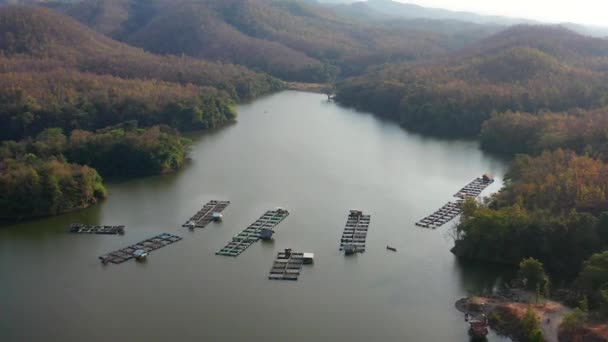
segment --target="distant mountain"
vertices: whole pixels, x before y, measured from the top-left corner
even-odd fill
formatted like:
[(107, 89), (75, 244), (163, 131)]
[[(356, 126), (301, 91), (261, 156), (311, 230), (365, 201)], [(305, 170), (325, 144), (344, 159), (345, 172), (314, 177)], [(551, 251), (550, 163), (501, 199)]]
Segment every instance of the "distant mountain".
[(545, 110), (558, 112), (574, 108), (593, 108), (608, 104), (608, 40), (584, 36), (558, 26), (534, 26), (524, 25), (513, 27), (441, 58), (426, 62), (394, 64), (382, 66), (362, 76), (345, 81), (338, 86), (337, 99), (346, 104), (369, 110), (396, 120), (405, 126), (417, 130), (445, 135), (475, 135), (479, 133), (482, 124), (495, 111), (501, 112), (510, 110), (536, 113)]
[(345, 4), (358, 3), (364, 1), (362, 0), (308, 0), (312, 3), (316, 2), (320, 3), (335, 4)]
[(434, 19), (423, 17), (396, 16), (391, 13), (386, 13), (376, 10), (369, 6), (367, 2), (361, 1), (350, 4), (335, 5), (331, 7), (334, 12), (342, 16), (372, 22), (377, 25), (394, 26), (400, 27), (406, 29), (430, 32), (438, 34), (444, 37), (448, 37), (453, 44), (452, 46), (458, 48), (472, 42), (480, 40), (505, 29), (506, 25), (487, 23), (483, 24), (459, 20), (447, 19)]
[(306, 0), (208, 0), (202, 1), (180, 0), (85, 0), (77, 4), (47, 4), (73, 17), (104, 34), (155, 53), (185, 55), (212, 60), (241, 64), (254, 69), (264, 71), (283, 79), (305, 81), (324, 81), (333, 79), (338, 71), (342, 76), (354, 75), (375, 64), (408, 60), (425, 59), (442, 54), (488, 35), (494, 31), (479, 27), (461, 30), (428, 30), (432, 25), (421, 23), (415, 25), (396, 22), (377, 23), (343, 14)]
[(0, 140), (32, 137), (47, 128), (58, 127), (69, 133), (75, 129), (93, 130), (126, 122), (130, 125), (149, 126), (159, 124), (167, 124), (186, 130), (216, 127), (234, 118), (233, 103), (237, 100), (249, 99), (281, 88), (281, 82), (265, 74), (257, 73), (238, 65), (209, 62), (188, 57), (158, 56), (113, 40), (64, 15), (36, 6), (11, 6), (0, 7)]
[(532, 23), (535, 21), (501, 16), (482, 15), (470, 12), (446, 10), (447, 9), (431, 8), (409, 3), (400, 2), (391, 0), (371, 0), (355, 2), (349, 1), (332, 1), (322, 0), (321, 3), (338, 4), (342, 7), (351, 7), (356, 9), (360, 14), (364, 11), (372, 11), (391, 18), (400, 18), (413, 19), (418, 18), (444, 20), (455, 20), (483, 24), (489, 24), (512, 25), (526, 23)]
[(578, 33), (591, 36), (598, 37), (608, 38), (608, 27), (593, 26), (589, 26), (571, 23), (561, 23), (560, 26), (567, 28)]
[[(454, 11), (436, 8), (430, 8), (408, 3), (391, 0), (343, 1), (317, 0), (321, 3), (327, 4), (339, 12), (358, 17), (363, 18), (379, 20), (402, 19), (422, 19), (447, 20), (466, 22), (488, 25), (492, 25), (509, 26), (523, 24), (540, 24), (540, 22), (526, 19), (487, 15), (482, 15), (470, 12)], [(559, 24), (581, 34), (598, 37), (608, 37), (608, 27), (604, 27), (567, 23)]]
[(498, 33), (486, 39), (470, 45), (458, 53), (452, 54), (452, 58), (460, 54), (464, 58), (471, 58), (475, 56), (483, 56), (518, 47), (524, 47), (538, 50), (555, 58), (560, 61), (581, 67), (593, 69), (598, 68), (602, 69), (604, 64), (608, 63), (608, 40), (585, 36), (558, 25), (551, 26), (527, 25), (519, 25)]
[(155, 55), (111, 39), (83, 25), (74, 19), (44, 8), (31, 6), (9, 6), (0, 8), (0, 56), (0, 71), (44, 71), (60, 67), (101, 74), (108, 74), (124, 78), (153, 79), (184, 83), (188, 82), (204, 86), (211, 86), (230, 91), (234, 97), (249, 97), (256, 96), (255, 88), (251, 85), (277, 82), (264, 75), (258, 74), (240, 66), (208, 62), (192, 58), (161, 56)]

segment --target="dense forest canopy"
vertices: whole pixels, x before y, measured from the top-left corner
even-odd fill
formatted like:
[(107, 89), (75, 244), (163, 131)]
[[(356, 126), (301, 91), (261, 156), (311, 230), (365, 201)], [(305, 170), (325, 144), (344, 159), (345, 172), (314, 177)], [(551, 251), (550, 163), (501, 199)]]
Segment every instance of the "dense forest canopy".
[(74, 130), (67, 136), (61, 128), (50, 128), (46, 129), (34, 138), (30, 138), (19, 141), (3, 141), (0, 145), (0, 158), (5, 158), (23, 161), (29, 156), (33, 155), (41, 159), (48, 159), (53, 158), (61, 160), (66, 159), (70, 162), (93, 167), (98, 170), (104, 177), (131, 176), (164, 173), (176, 170), (183, 165), (186, 160), (186, 154), (190, 141), (182, 137), (178, 131), (167, 126), (154, 126), (146, 128), (138, 128), (136, 121), (129, 121), (119, 125), (98, 130), (93, 132), (79, 129)]
[(89, 206), (106, 197), (106, 191), (97, 170), (105, 177), (121, 177), (164, 173), (176, 170), (185, 163), (189, 140), (182, 138), (177, 130), (164, 126), (155, 126), (143, 129), (136, 127), (136, 122), (127, 122), (115, 127), (110, 127), (94, 132), (75, 129), (67, 137), (60, 128), (47, 128), (35, 137), (17, 141), (3, 141), (0, 145), (0, 201), (1, 206), (0, 219), (15, 219), (34, 216), (52, 215)]
[(59, 4), (51, 2), (47, 6), (63, 12), (101, 32), (114, 38), (156, 53), (185, 55), (245, 65), (256, 70), (261, 70), (286, 80), (315, 82), (330, 81), (339, 75), (346, 76), (362, 73), (370, 65), (432, 57), (463, 46), (475, 40), (486, 37), (500, 29), (495, 26), (472, 26), (468, 23), (452, 22), (446, 28), (443, 22), (413, 21), (370, 21), (363, 17), (350, 15), (337, 8), (322, 7), (310, 1), (300, 0), (170, 0), (86, 0), (72, 4)]
[(0, 72), (13, 72), (17, 71), (30, 72), (49, 71), (59, 67), (103, 75), (110, 75), (123, 78), (159, 80), (181, 84), (192, 83), (196, 85), (213, 87), (228, 92), (234, 99), (249, 99), (279, 89), (281, 82), (266, 75), (253, 72), (243, 67), (230, 64), (211, 62), (185, 57), (155, 55), (116, 41), (94, 31), (70, 18), (47, 9), (25, 6), (9, 6), (0, 8)]
[(106, 196), (106, 191), (98, 174), (94, 169), (84, 166), (68, 163), (61, 158), (40, 159), (32, 154), (27, 154), (21, 161), (10, 158), (3, 158), (0, 162), (0, 219), (16, 219), (57, 214), (85, 207), (95, 203)]
[(606, 133), (608, 129), (608, 107), (588, 110), (574, 109), (559, 113), (553, 113), (549, 112), (538, 114), (522, 112), (513, 112), (495, 113), (489, 120), (484, 123), (480, 137), (484, 149), (491, 151), (505, 153), (522, 153), (535, 154), (547, 149), (552, 150), (560, 147), (569, 149), (581, 154), (587, 154), (608, 163), (608, 137)]
[(187, 150), (190, 141), (180, 136), (179, 132), (166, 126), (156, 126), (146, 129), (126, 128), (110, 128), (94, 132), (75, 130), (70, 134), (65, 154), (68, 160), (81, 164), (90, 165), (96, 168), (102, 175), (115, 176), (126, 176), (165, 173), (177, 170), (185, 163)]
[(163, 123), (184, 130), (204, 129), (213, 128), (234, 120), (236, 116), (231, 99), (226, 93), (213, 88), (195, 86), (191, 84), (183, 85), (151, 80), (130, 80), (109, 76), (102, 76), (70, 70), (58, 69), (48, 72), (30, 73), (26, 72), (4, 73), (0, 79), (0, 139), (19, 139), (37, 134), (48, 127), (61, 127), (67, 132), (74, 129), (97, 129), (127, 121), (136, 120), (140, 126), (148, 126)]
[(425, 63), (392, 64), (377, 68), (362, 76), (338, 84), (337, 99), (345, 104), (372, 111), (396, 120), (405, 127), (429, 133), (458, 136), (474, 136), (480, 133), (483, 122), (490, 118), (492, 112), (521, 111), (536, 113), (547, 110), (554, 111), (564, 111), (575, 107), (586, 108), (600, 107), (607, 104), (608, 40), (585, 37), (561, 28), (527, 26), (512, 28), (482, 41), (447, 58)]

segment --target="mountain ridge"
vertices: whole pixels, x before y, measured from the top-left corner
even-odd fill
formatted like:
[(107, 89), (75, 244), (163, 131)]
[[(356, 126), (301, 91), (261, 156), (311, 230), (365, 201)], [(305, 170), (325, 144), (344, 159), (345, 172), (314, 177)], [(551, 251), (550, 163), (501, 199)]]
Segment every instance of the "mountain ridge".
[(340, 74), (346, 76), (357, 74), (374, 64), (428, 58), (445, 53), (484, 36), (478, 28), (471, 30), (460, 30), (458, 34), (446, 34), (450, 29), (433, 32), (422, 24), (417, 27), (400, 23), (375, 23), (346, 16), (304, 0), (228, 0), (186, 1), (150, 0), (144, 9), (139, 5), (143, 0), (102, 0), (96, 1), (86, 0), (77, 4), (46, 5), (71, 16), (106, 35), (159, 54), (184, 54), (193, 57), (245, 65), (250, 68), (263, 71), (284, 79), (299, 81), (330, 81)]
[(394, 119), (406, 127), (431, 134), (475, 136), (479, 133), (483, 122), (495, 111), (502, 112), (509, 110), (535, 113), (547, 110), (557, 112), (574, 108), (595, 108), (608, 104), (607, 90), (608, 78), (608, 40), (583, 36), (559, 26), (554, 27), (522, 25), (508, 29), (442, 58), (429, 61), (385, 65), (375, 69), (362, 76), (346, 80), (338, 85), (337, 101)]
[[(84, 72), (107, 74), (124, 78), (160, 79), (167, 82), (192, 83), (203, 86), (212, 86), (229, 92), (235, 98), (250, 98), (256, 96), (255, 92), (246, 91), (249, 83), (277, 83), (265, 75), (256, 73), (241, 66), (211, 62), (185, 57), (155, 55), (102, 35), (71, 18), (45, 8), (34, 6), (13, 5), (0, 8), (0, 31), (4, 38), (0, 40), (0, 51), (4, 52), (0, 59), (0, 70), (12, 71), (11, 66), (23, 71), (28, 69), (42, 71), (57, 67), (74, 68)], [(23, 62), (21, 67), (14, 61)]]
[(338, 9), (343, 12), (353, 15), (383, 20), (387, 20), (399, 18), (404, 19), (422, 19), (453, 20), (481, 24), (507, 26), (526, 24), (535, 24), (560, 25), (582, 34), (597, 37), (608, 37), (608, 27), (566, 22), (561, 23), (549, 22), (545, 22), (537, 20), (497, 15), (481, 14), (470, 11), (460, 11), (429, 7), (415, 4), (402, 2), (391, 0), (372, 0), (346, 1), (310, 0)]

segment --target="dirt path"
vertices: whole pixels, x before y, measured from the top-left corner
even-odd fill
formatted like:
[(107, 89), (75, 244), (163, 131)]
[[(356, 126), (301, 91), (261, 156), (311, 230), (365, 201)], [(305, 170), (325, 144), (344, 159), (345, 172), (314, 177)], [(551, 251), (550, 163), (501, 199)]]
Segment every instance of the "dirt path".
[(553, 302), (547, 302), (544, 309), (538, 312), (542, 315), (541, 322), (541, 326), (544, 335), (547, 342), (558, 342), (558, 336), (559, 328), (563, 320), (565, 314), (571, 310), (559, 303)]

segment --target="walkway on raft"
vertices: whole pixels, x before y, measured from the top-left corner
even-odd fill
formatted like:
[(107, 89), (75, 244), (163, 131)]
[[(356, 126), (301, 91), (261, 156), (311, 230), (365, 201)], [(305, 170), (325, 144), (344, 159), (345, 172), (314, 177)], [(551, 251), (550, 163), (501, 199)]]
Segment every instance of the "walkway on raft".
[[(185, 223), (181, 226), (185, 227), (189, 227), (204, 228), (207, 224), (213, 220), (213, 213), (221, 213), (230, 203), (230, 201), (222, 201), (212, 200), (204, 205), (202, 209), (200, 210)], [(194, 225), (189, 224), (194, 222)]]
[(477, 197), (490, 185), (495, 181), (492, 178), (486, 175), (475, 179), (465, 186), (453, 196), (459, 199), (453, 202), (449, 202), (439, 209), (430, 215), (415, 223), (419, 227), (435, 229), (438, 228), (452, 220), (462, 213), (462, 206), (466, 198), (473, 198)]
[(112, 226), (108, 225), (95, 225), (91, 226), (82, 224), (75, 223), (70, 226), (69, 232), (77, 234), (93, 234), (116, 235), (118, 234), (123, 235), (125, 232), (125, 226), (123, 225)]
[(365, 252), (366, 243), (366, 239), (371, 219), (371, 215), (364, 215), (362, 211), (358, 210), (350, 210), (347, 220), (340, 242), (340, 250), (344, 250), (348, 253), (361, 252)]
[(269, 210), (253, 223), (238, 234), (234, 236), (230, 242), (216, 253), (216, 255), (220, 255), (236, 257), (246, 249), (261, 238), (260, 234), (263, 229), (267, 229), (272, 230), (290, 214), (287, 210), (281, 208), (277, 208), (272, 210)]
[(142, 250), (146, 252), (150, 252), (169, 245), (181, 240), (181, 237), (168, 233), (163, 233), (148, 239), (144, 240), (132, 245), (110, 253), (100, 256), (99, 259), (104, 263), (110, 262), (115, 264), (119, 264), (129, 260), (135, 258), (134, 252), (138, 250)]
[(281, 252), (278, 252), (276, 260), (274, 262), (269, 275), (269, 279), (274, 280), (298, 280), (302, 267), (304, 263), (304, 253), (292, 252), (289, 249)]

